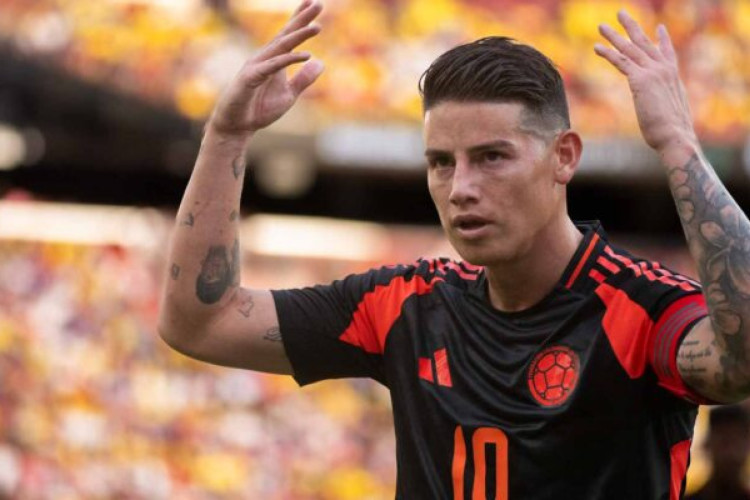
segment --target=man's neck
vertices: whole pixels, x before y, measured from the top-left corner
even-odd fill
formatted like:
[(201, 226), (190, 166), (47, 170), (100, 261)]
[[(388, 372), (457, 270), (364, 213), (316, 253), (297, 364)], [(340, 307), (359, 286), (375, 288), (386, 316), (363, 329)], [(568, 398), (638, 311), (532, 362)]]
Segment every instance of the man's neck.
[(582, 240), (583, 236), (570, 219), (566, 215), (563, 221), (546, 229), (538, 235), (529, 251), (519, 258), (512, 261), (486, 266), (486, 272), (490, 302), (495, 308), (505, 312), (515, 312), (527, 309), (541, 301), (554, 287), (559, 280)]

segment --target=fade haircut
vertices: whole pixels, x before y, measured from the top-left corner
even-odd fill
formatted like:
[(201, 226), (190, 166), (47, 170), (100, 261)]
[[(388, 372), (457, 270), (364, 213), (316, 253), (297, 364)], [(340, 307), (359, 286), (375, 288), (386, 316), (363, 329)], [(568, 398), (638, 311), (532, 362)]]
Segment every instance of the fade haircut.
[(525, 126), (546, 132), (570, 129), (570, 118), (562, 78), (551, 60), (534, 48), (507, 37), (494, 36), (480, 39), (454, 48), (439, 56), (422, 75), (419, 82), (419, 89), (425, 113), (443, 101), (518, 103), (525, 105), (523, 120)]

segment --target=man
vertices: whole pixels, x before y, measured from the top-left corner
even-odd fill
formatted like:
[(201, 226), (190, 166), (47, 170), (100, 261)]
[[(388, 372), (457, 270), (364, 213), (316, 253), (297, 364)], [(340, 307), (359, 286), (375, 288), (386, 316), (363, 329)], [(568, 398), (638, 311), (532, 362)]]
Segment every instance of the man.
[[(282, 116), (322, 72), (322, 64), (294, 49), (320, 31), (313, 22), (322, 9), (314, 0), (304, 1), (278, 36), (247, 62), (215, 108), (178, 215), (170, 256), (171, 277), (166, 284), (159, 332), (172, 347), (192, 357), (219, 364), (293, 376), (301, 385), (326, 378), (370, 376), (391, 390), (397, 441), (398, 469), (397, 497), (407, 499), (561, 499), (677, 499), (682, 493), (697, 402), (736, 401), (748, 395), (747, 330), (750, 265), (749, 223), (701, 156), (667, 31), (661, 26), (654, 46), (625, 12), (618, 16), (630, 39), (603, 25), (600, 32), (614, 47), (596, 46), (595, 51), (628, 77), (644, 140), (661, 155), (694, 259), (706, 286), (706, 301), (697, 283), (611, 246), (597, 223), (574, 224), (567, 215), (565, 192), (581, 157), (581, 138), (570, 127), (562, 80), (550, 61), (534, 49), (497, 36), (455, 48), (438, 58), (422, 77), (428, 186), (445, 232), (467, 264), (434, 259), (387, 267), (304, 290), (251, 290), (240, 287), (237, 220), (243, 176), (243, 151), (256, 132)], [(288, 79), (287, 67), (308, 61)]]
[(686, 500), (750, 500), (750, 489), (744, 480), (745, 465), (750, 451), (750, 417), (745, 409), (739, 404), (712, 408), (709, 414), (709, 430), (704, 445), (713, 466), (711, 475), (707, 483), (698, 491), (686, 497)]

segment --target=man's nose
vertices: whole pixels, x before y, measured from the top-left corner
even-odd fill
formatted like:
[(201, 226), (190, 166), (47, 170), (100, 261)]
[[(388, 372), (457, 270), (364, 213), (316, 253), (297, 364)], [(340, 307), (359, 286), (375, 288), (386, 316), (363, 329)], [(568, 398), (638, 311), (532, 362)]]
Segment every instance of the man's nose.
[(457, 160), (452, 178), (451, 190), (449, 198), (450, 203), (457, 205), (463, 205), (467, 203), (476, 202), (479, 198), (479, 181), (477, 174), (468, 161), (464, 160)]

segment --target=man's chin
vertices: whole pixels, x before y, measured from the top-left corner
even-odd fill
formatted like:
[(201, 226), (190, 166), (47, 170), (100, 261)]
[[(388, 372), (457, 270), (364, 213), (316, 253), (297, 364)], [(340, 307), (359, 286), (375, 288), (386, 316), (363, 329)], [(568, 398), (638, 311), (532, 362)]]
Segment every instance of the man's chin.
[(453, 247), (458, 253), (462, 260), (470, 264), (478, 266), (490, 266), (514, 260), (515, 255), (510, 249), (493, 247), (488, 245), (474, 244), (467, 244), (460, 242), (453, 242)]
[(469, 245), (453, 244), (454, 247), (463, 261), (476, 266), (486, 266), (498, 257), (488, 248), (477, 245)]

